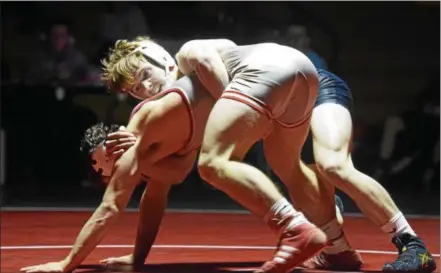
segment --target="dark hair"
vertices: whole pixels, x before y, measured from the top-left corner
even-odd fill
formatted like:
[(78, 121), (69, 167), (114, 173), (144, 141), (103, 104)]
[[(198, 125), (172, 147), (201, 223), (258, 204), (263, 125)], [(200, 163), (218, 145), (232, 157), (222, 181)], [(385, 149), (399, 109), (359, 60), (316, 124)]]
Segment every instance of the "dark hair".
[(118, 131), (120, 125), (112, 124), (108, 126), (103, 123), (104, 122), (100, 122), (88, 128), (85, 132), (82, 141), (81, 139), (80, 150), (83, 152), (87, 153), (88, 155), (92, 154), (96, 147), (103, 143), (106, 139), (108, 134)]
[(106, 125), (102, 122), (100, 122), (88, 128), (85, 132), (80, 144), (80, 149), (85, 155), (86, 159), (86, 163), (89, 169), (89, 180), (95, 184), (96, 183), (101, 181), (101, 173), (95, 171), (92, 167), (92, 158), (91, 156), (95, 149), (107, 139), (107, 135), (114, 132), (118, 131), (120, 125), (113, 124), (109, 125)]

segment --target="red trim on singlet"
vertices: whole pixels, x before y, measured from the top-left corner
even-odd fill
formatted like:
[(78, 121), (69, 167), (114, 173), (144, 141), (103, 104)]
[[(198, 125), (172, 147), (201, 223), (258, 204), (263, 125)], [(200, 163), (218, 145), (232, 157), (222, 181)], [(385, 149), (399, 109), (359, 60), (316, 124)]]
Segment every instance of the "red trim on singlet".
[(174, 92), (180, 95), (184, 102), (188, 112), (190, 120), (190, 135), (187, 141), (187, 144), (180, 151), (184, 151), (189, 148), (192, 144), (194, 138), (195, 126), (194, 116), (190, 101), (186, 94), (182, 89), (177, 87), (173, 87), (159, 93), (141, 102), (133, 109), (129, 118), (130, 121), (134, 115), (140, 110), (142, 106), (148, 102), (150, 102), (158, 99), (163, 97), (168, 94)]
[[(265, 115), (272, 120), (274, 120), (283, 127), (288, 128), (294, 128), (299, 126), (303, 124), (308, 121), (312, 114), (312, 110), (299, 121), (292, 125), (286, 124), (282, 122), (277, 119), (274, 119), (272, 112), (266, 104), (258, 99), (246, 94), (239, 91), (233, 90), (226, 90), (221, 96), (221, 98), (231, 99), (245, 104), (264, 115)], [(251, 100), (257, 104), (251, 103), (247, 100)], [(245, 97), (247, 99), (241, 99), (239, 96)], [(229, 93), (236, 94), (231, 96)]]
[[(243, 103), (249, 106), (260, 113), (265, 115), (271, 119), (273, 118), (270, 110), (266, 104), (258, 99), (246, 94), (239, 91), (233, 90), (226, 90), (221, 96), (221, 98), (223, 98), (235, 100)], [(249, 103), (247, 100), (240, 99), (239, 97), (235, 96), (236, 95), (242, 96), (258, 104), (258, 106), (254, 104)], [(230, 93), (235, 94), (235, 95), (230, 95)]]
[(308, 114), (304, 116), (301, 120), (296, 123), (292, 124), (293, 125), (286, 124), (278, 120), (276, 120), (277, 123), (283, 127), (288, 128), (294, 128), (300, 126), (306, 122), (309, 121), (312, 114), (312, 109)]

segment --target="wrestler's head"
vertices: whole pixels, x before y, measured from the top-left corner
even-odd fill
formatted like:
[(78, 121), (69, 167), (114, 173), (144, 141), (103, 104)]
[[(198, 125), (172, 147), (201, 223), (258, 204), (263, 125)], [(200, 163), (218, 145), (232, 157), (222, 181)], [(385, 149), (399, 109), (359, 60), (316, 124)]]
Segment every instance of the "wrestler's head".
[(134, 97), (142, 100), (148, 98), (169, 87), (176, 81), (178, 73), (178, 68), (172, 56), (162, 47), (147, 37), (139, 37), (132, 41), (124, 40), (118, 40), (110, 51), (106, 59), (102, 60), (103, 68), (102, 79), (109, 89), (114, 91), (127, 93)]
[(104, 144), (107, 138), (108, 134), (118, 131), (120, 127), (119, 125), (113, 125), (107, 126), (100, 122), (87, 129), (84, 134), (83, 138), (81, 142), (80, 150), (86, 153), (91, 162), (93, 170), (91, 174), (92, 178), (98, 178), (103, 182), (108, 183), (110, 178), (114, 163), (114, 160), (110, 159), (106, 156), (106, 152)]

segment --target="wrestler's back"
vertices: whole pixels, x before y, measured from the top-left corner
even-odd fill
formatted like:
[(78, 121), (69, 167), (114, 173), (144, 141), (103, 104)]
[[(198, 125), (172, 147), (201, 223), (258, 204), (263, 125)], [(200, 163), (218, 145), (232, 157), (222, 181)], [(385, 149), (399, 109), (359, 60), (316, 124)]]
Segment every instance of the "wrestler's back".
[(218, 50), (223, 61), (230, 76), (235, 77), (233, 76), (245, 68), (245, 66), (261, 70), (264, 69), (272, 70), (275, 65), (284, 67), (291, 68), (292, 62), (297, 62), (301, 58), (308, 58), (303, 53), (294, 48), (274, 43), (257, 43), (259, 44), (244, 45), (222, 48)]

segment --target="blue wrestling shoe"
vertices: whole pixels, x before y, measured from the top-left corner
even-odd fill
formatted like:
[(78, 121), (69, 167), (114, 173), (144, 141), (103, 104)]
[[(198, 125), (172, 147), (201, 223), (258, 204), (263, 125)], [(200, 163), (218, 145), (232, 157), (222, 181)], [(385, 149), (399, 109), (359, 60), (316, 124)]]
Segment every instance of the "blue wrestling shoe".
[(383, 268), (383, 272), (389, 272), (387, 273), (398, 272), (402, 272), (409, 273), (407, 272), (418, 273), (430, 273), (434, 272), (436, 268), (436, 264), (432, 256), (429, 252), (427, 248), (421, 238), (412, 235), (407, 233), (397, 235), (392, 238), (392, 243), (397, 247), (398, 251), (398, 256), (396, 260), (392, 263), (386, 263)]
[(339, 209), (342, 215), (344, 212), (344, 207), (343, 203), (341, 199), (338, 195), (335, 195), (335, 203), (336, 205)]

